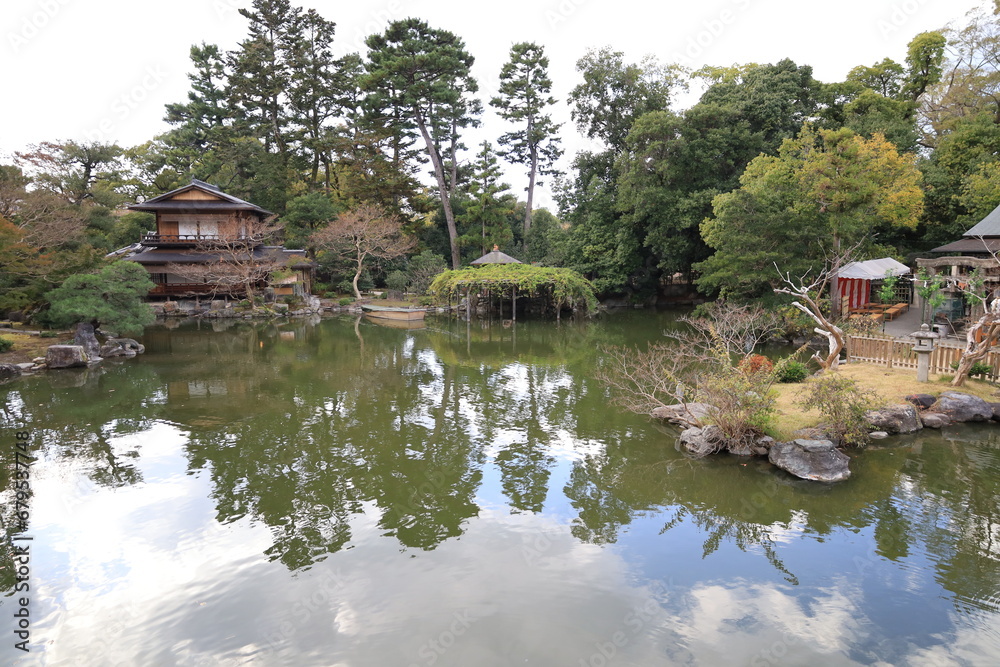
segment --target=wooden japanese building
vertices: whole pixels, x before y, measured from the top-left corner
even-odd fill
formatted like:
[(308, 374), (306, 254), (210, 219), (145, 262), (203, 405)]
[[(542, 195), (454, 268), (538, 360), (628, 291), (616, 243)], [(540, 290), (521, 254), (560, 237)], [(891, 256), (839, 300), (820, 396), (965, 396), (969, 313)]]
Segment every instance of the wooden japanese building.
[(313, 264), (306, 256), (304, 250), (288, 250), (283, 247), (265, 245), (265, 239), (256, 236), (257, 232), (273, 214), (265, 209), (226, 193), (217, 187), (199, 180), (193, 180), (189, 184), (144, 202), (129, 205), (130, 210), (154, 213), (156, 217), (156, 230), (145, 234), (137, 245), (114, 253), (122, 258), (139, 263), (146, 268), (156, 286), (149, 296), (163, 297), (218, 294), (239, 297), (243, 291), (236, 282), (210, 279), (194, 280), (190, 276), (196, 272), (183, 270), (185, 266), (217, 264), (227, 262), (256, 262), (261, 265), (281, 267), (285, 274), (277, 280), (262, 279), (256, 288), (271, 289), (275, 295), (309, 294)]

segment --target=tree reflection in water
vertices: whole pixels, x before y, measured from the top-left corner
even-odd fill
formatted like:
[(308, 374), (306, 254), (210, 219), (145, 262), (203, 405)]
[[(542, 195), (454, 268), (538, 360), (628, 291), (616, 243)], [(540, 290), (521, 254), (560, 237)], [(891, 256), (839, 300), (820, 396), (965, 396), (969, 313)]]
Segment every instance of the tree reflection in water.
[[(0, 407), (8, 424), (32, 424), (41, 458), (67, 460), (92, 484), (112, 489), (141, 483), (142, 437), (158, 421), (169, 423), (184, 431), (189, 472), (209, 476), (218, 522), (227, 523), (246, 518), (268, 525), (273, 541), (266, 554), (294, 572), (352, 546), (359, 521), (374, 521), (381, 535), (395, 538), (403, 549), (432, 550), (459, 536), (480, 513), (484, 495), (502, 494), (511, 513), (544, 513), (564, 504), (573, 512), (567, 528), (579, 542), (614, 545), (639, 517), (658, 517), (661, 540), (674, 540), (680, 526), (694, 527), (702, 537), (702, 559), (712, 559), (724, 545), (760, 554), (793, 586), (801, 575), (785, 565), (784, 544), (806, 537), (820, 541), (842, 532), (872, 531), (877, 558), (897, 561), (929, 553), (939, 580), (963, 604), (997, 611), (1000, 570), (1000, 435), (975, 428), (920, 435), (855, 454), (853, 479), (829, 488), (793, 479), (760, 461), (727, 457), (691, 461), (674, 449), (674, 433), (636, 417), (612, 413), (591, 372), (600, 343), (623, 343), (625, 330), (599, 322), (556, 325), (525, 322), (512, 329), (454, 322), (411, 333), (344, 319), (313, 324), (220, 325), (151, 330), (146, 337), (147, 357), (128, 363), (27, 379), (0, 388)], [(4, 461), (0, 481), (10, 490), (12, 464)], [(4, 560), (2, 588), (11, 589), (9, 559)], [(9, 505), (2, 516), (9, 527)]]

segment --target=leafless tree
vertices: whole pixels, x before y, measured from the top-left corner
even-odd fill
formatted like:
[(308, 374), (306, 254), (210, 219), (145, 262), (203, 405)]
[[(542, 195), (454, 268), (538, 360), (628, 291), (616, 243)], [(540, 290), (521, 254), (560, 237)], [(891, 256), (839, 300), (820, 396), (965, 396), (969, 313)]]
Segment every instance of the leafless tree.
[(25, 193), (24, 198), (18, 203), (17, 214), (15, 218), (17, 224), (24, 232), (24, 242), (41, 249), (53, 249), (82, 240), (86, 224), (85, 213), (80, 207), (70, 205), (53, 193), (41, 190)]
[(378, 260), (392, 259), (404, 255), (414, 247), (415, 241), (404, 236), (402, 232), (402, 221), (379, 206), (368, 203), (364, 203), (351, 210), (341, 214), (325, 228), (313, 234), (311, 238), (317, 249), (329, 252), (353, 263), (356, 271), (352, 283), (356, 298), (361, 298), (358, 282), (367, 262), (373, 259)]
[[(686, 426), (702, 426), (705, 419), (716, 426), (723, 437), (715, 446), (737, 453), (748, 453), (757, 439), (763, 434), (763, 426), (773, 409), (774, 399), (769, 391), (775, 379), (769, 365), (758, 367), (745, 363), (754, 353), (754, 347), (777, 330), (777, 319), (767, 315), (758, 307), (715, 304), (704, 317), (684, 318), (686, 329), (664, 332), (671, 341), (650, 345), (645, 351), (620, 347), (606, 347), (597, 378), (612, 390), (612, 402), (634, 412), (649, 414), (659, 407), (671, 407), (669, 419)], [(705, 404), (698, 412), (689, 404), (694, 401)]]
[(259, 251), (259, 247), (276, 237), (280, 230), (273, 218), (261, 220), (255, 216), (235, 214), (219, 224), (216, 235), (201, 240), (189, 253), (194, 257), (204, 260), (187, 263), (168, 263), (166, 271), (193, 282), (207, 283), (212, 286), (214, 293), (243, 293), (254, 308), (257, 289), (268, 282), (274, 272), (285, 267), (278, 256)]
[[(823, 371), (837, 371), (840, 354), (845, 344), (844, 332), (832, 322), (832, 317), (827, 317), (819, 303), (820, 296), (826, 288), (834, 271), (828, 266), (810, 281), (808, 273), (793, 279), (789, 273), (782, 273), (776, 265), (784, 287), (774, 289), (774, 293), (791, 295), (797, 299), (790, 304), (811, 318), (817, 325), (814, 331), (828, 339), (828, 352), (824, 358), (817, 352), (811, 357), (818, 362)], [(842, 266), (844, 262), (833, 262), (833, 266)]]

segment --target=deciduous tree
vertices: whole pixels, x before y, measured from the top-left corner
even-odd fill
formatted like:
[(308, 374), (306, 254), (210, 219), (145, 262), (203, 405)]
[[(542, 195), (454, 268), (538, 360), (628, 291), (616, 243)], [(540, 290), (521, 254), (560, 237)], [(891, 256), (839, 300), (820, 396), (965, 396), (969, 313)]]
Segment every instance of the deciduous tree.
[(205, 283), (213, 286), (217, 292), (245, 294), (252, 308), (256, 307), (255, 298), (258, 290), (268, 283), (273, 272), (286, 268), (278, 255), (261, 250), (267, 242), (276, 238), (281, 228), (273, 218), (261, 220), (253, 216), (242, 216), (235, 214), (219, 226), (216, 235), (202, 240), (189, 252), (197, 261), (167, 264), (166, 270), (193, 283)]
[(402, 235), (403, 223), (399, 218), (374, 205), (363, 204), (341, 214), (325, 228), (313, 234), (311, 238), (313, 244), (322, 252), (329, 252), (354, 263), (355, 273), (352, 283), (356, 298), (361, 298), (358, 281), (370, 260), (387, 260), (403, 256), (413, 248), (414, 241)]
[[(776, 286), (767, 270), (776, 263), (792, 275), (804, 275), (809, 266), (827, 257), (840, 257), (848, 247), (861, 243), (874, 244), (879, 233), (893, 227), (915, 227), (924, 201), (914, 157), (901, 154), (879, 134), (868, 140), (848, 130), (814, 130), (807, 126), (795, 140), (785, 140), (777, 156), (759, 156), (747, 167), (738, 190), (717, 196), (713, 203), (715, 215), (701, 224), (705, 241), (717, 252), (698, 267), (703, 272), (698, 285), (705, 290), (746, 296), (759, 294), (765, 285)], [(836, 265), (831, 268), (836, 293)]]

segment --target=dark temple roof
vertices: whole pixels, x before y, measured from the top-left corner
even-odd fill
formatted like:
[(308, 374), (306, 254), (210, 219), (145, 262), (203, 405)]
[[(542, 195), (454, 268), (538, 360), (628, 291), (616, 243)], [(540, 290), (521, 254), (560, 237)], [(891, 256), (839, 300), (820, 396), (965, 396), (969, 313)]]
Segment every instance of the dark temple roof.
[(937, 253), (960, 254), (980, 254), (984, 255), (1000, 251), (1000, 238), (963, 238), (963, 239), (935, 248), (931, 252)]
[[(226, 193), (216, 186), (193, 178), (191, 183), (141, 203), (132, 204), (127, 207), (131, 210), (152, 212), (161, 211), (186, 212), (207, 212), (248, 211), (257, 213), (263, 216), (269, 216), (273, 213), (256, 205)], [(210, 195), (215, 199), (206, 200), (174, 199), (179, 195), (194, 190), (198, 190)]]
[(1000, 206), (994, 209), (984, 218), (978, 223), (968, 230), (963, 236), (968, 238), (985, 237), (1000, 237)]

